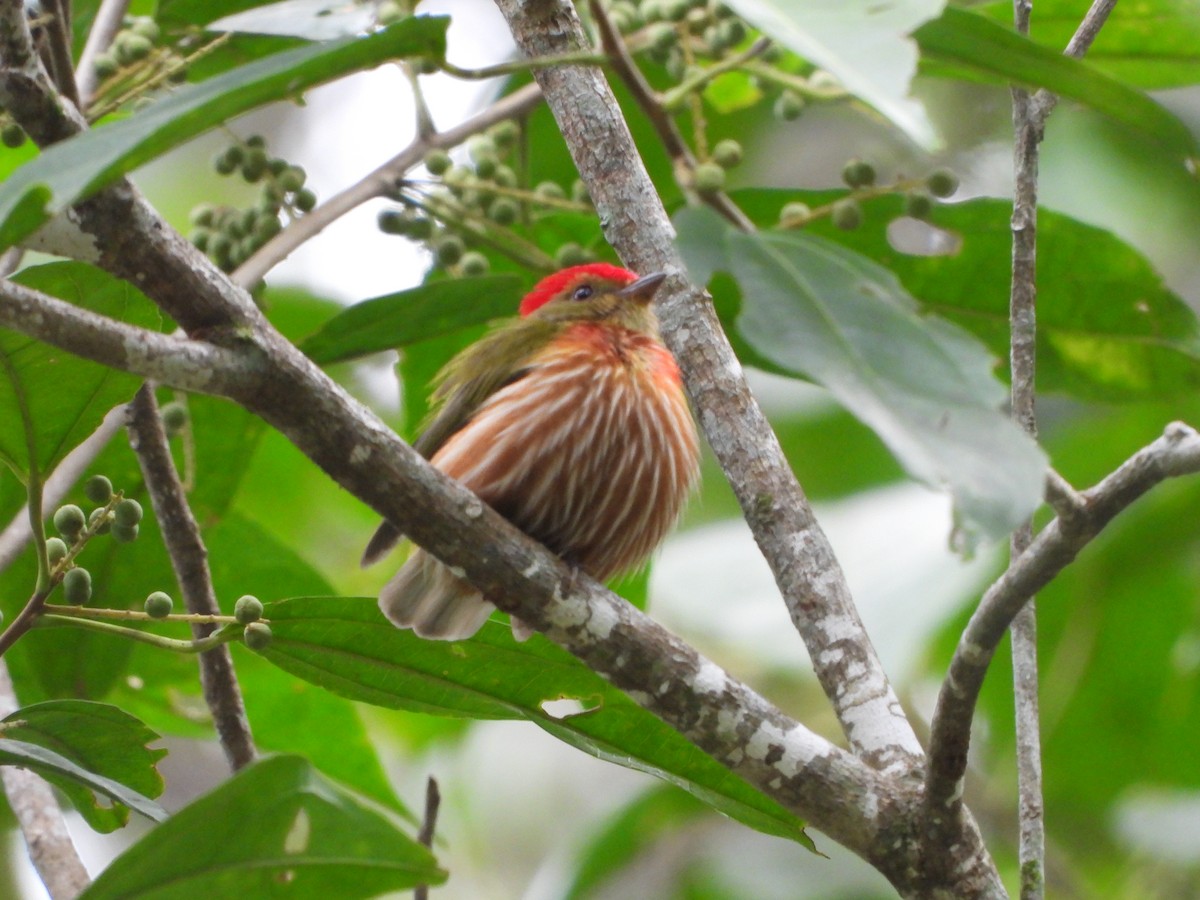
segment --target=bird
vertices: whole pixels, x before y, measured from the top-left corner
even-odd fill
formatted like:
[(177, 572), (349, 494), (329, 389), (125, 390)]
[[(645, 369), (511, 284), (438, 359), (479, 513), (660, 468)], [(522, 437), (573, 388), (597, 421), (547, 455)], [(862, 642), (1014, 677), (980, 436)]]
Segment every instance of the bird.
[[(699, 440), (676, 360), (664, 344), (651, 302), (666, 274), (638, 275), (608, 262), (569, 267), (543, 278), (520, 302), (518, 317), (508, 319), (454, 357), (433, 380), (429, 417), (413, 446), (437, 468), (471, 490), (506, 519), (578, 569), (603, 582), (641, 566), (674, 527), (699, 477)], [(380, 608), (391, 622), (424, 638), (459, 641), (476, 633), (496, 607), (426, 550), (416, 548), (378, 595)], [(381, 524), (363, 554), (364, 567), (378, 561), (402, 538), (402, 531), (387, 521)], [(513, 616), (513, 634), (522, 641), (533, 631)]]

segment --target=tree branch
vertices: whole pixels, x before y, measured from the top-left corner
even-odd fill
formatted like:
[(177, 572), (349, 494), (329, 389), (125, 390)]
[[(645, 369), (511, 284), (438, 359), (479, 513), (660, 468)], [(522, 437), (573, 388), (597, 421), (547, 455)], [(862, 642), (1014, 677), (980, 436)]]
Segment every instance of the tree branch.
[[(1037, 438), (1035, 398), (1036, 344), (1036, 263), (1039, 147), (1045, 121), (1038, 115), (1036, 100), (1023, 88), (1015, 85), (1010, 88), (1014, 131), (1014, 197), (1011, 221), (1012, 249), (1010, 300), (1011, 417), (1032, 437)], [(1039, 716), (1036, 601), (1032, 596), (1015, 617), (1011, 628), (1018, 791), (1019, 854), (1022, 900), (1040, 900), (1044, 895), (1045, 839)], [(1010, 538), (1010, 558), (1017, 558), (1031, 545), (1033, 533), (1032, 519), (1027, 519)], [(1032, 0), (1014, 0), (1014, 21), (1017, 34), (1028, 35)]]
[[(7, 798), (23, 834), (31, 860), (52, 900), (72, 900), (89, 885), (90, 879), (75, 849), (51, 786), (32, 771), (12, 766), (0, 766), (0, 775)], [(0, 719), (18, 710), (18, 702), (5, 661), (0, 658)]]
[[(856, 754), (881, 771), (899, 771), (918, 765), (923, 753), (883, 670), (855, 608), (842, 571), (766, 419), (746, 384), (742, 369), (720, 327), (708, 297), (684, 279), (682, 261), (673, 244), (674, 231), (634, 145), (615, 99), (598, 68), (570, 66), (535, 73), (599, 214), (607, 240), (634, 271), (671, 273), (657, 300), (667, 342), (684, 371), (685, 382), (709, 442), (726, 473), (811, 656), (818, 677)], [(570, 4), (551, 0), (535, 4), (497, 0), (524, 54), (542, 57), (581, 48), (585, 42), (579, 20)]]
[(0, 281), (0, 326), (19, 332), (113, 368), (141, 375), (184, 390), (221, 394), (230, 391), (228, 381), (254, 378), (256, 365), (253, 357), (181, 337), (165, 335), (121, 323), (10, 281)]
[(1056, 577), (1113, 518), (1151, 488), (1167, 478), (1200, 472), (1200, 434), (1183, 422), (1168, 424), (1163, 436), (1138, 452), (1096, 486), (1081, 493), (1083, 504), (1073, 521), (1056, 518), (1035, 537), (1028, 550), (1015, 560), (985, 594), (960, 639), (939, 696), (932, 721), (925, 796), (928, 848), (939, 847), (938, 837), (962, 811), (962, 780), (965, 774), (971, 727), (977, 698), (993, 654), (1011, 622), (1030, 597)]
[[(131, 444), (138, 459), (161, 531), (187, 609), (191, 614), (213, 616), (221, 614), (207, 563), (207, 551), (174, 465), (151, 384), (144, 384), (129, 407), (128, 426)], [(221, 745), (231, 766), (235, 771), (254, 761), (256, 753), (229, 646), (221, 645), (200, 654), (198, 659), (203, 696), (212, 716)], [(218, 629), (214, 623), (196, 623), (191, 626), (194, 640), (202, 640)]]

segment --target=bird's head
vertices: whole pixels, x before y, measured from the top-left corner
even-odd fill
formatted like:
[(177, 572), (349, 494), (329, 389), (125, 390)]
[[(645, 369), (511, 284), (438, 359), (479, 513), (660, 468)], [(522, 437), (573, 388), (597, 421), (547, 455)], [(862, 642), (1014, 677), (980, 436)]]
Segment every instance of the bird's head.
[(522, 317), (534, 317), (555, 322), (604, 321), (637, 331), (657, 331), (657, 322), (649, 306), (655, 292), (666, 276), (661, 273), (640, 277), (629, 271), (607, 263), (594, 263), (567, 268), (542, 279), (522, 301), (519, 309)]

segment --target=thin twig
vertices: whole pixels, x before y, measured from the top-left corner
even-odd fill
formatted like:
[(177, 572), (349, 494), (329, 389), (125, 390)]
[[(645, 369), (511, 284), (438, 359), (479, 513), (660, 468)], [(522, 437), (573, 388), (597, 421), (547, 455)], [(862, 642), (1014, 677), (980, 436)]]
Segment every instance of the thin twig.
[[(4, 790), (25, 840), (31, 860), (52, 900), (71, 900), (88, 887), (90, 879), (69, 835), (62, 813), (51, 787), (39, 776), (31, 771), (13, 766), (1, 766), (0, 773)], [(6, 664), (0, 658), (0, 718), (7, 717), (18, 709), (18, 702)]]
[[(187, 610), (196, 615), (220, 615), (207, 563), (207, 552), (175, 469), (151, 385), (141, 387), (130, 407), (128, 424), (132, 446), (138, 459)], [(204, 698), (211, 712), (220, 741), (232, 768), (236, 770), (254, 761), (256, 754), (229, 647), (220, 646), (202, 653), (199, 658), (200, 677)], [(194, 623), (192, 627), (194, 638), (199, 641), (210, 637), (217, 629), (214, 624)]]
[(46, 46), (48, 69), (60, 93), (74, 104), (78, 109), (81, 105), (73, 71), (70, 24), (70, 6), (68, 0), (42, 0), (42, 7), (50, 19), (43, 31), (47, 38)]
[(1150, 489), (1166, 479), (1200, 472), (1200, 434), (1183, 422), (1169, 424), (1161, 437), (1141, 450), (1094, 487), (1081, 493), (1084, 502), (1079, 515), (1070, 522), (1057, 518), (1045, 527), (1021, 556), (1013, 560), (997, 581), (988, 589), (961, 636), (939, 696), (932, 721), (925, 792), (927, 848), (942, 848), (946, 832), (962, 809), (962, 780), (965, 774), (971, 726), (980, 689), (994, 653), (1009, 625), (1025, 603), (1064, 569), (1095, 538), (1112, 519)]
[(91, 103), (97, 84), (95, 65), (97, 57), (108, 49), (121, 28), (130, 0), (103, 0), (97, 10), (76, 70), (76, 80), (81, 101), (85, 110)]
[[(427, 781), (427, 785), (423, 820), (417, 836), (417, 841), (427, 848), (432, 848), (433, 839), (441, 800), (439, 789), (436, 781), (431, 775)], [(414, 900), (428, 900), (428, 885), (421, 884), (414, 889)]]
[[(698, 193), (691, 186), (691, 176), (697, 164), (697, 160), (659, 97), (646, 80), (630, 55), (621, 36), (600, 0), (589, 0), (589, 6), (607, 56), (611, 59), (614, 71), (622, 80), (649, 119), (664, 147), (672, 159), (677, 178), (692, 201), (704, 202), (742, 231), (751, 232), (755, 230), (754, 225), (723, 191)], [(747, 60), (763, 52), (769, 45), (769, 41), (761, 39), (744, 55)]]
[[(1064, 50), (1064, 55), (1081, 59), (1088, 51), (1116, 4), (1118, 0), (1093, 0), (1092, 4)], [(1035, 95), (1038, 115), (1043, 124), (1057, 103), (1059, 96), (1042, 87)]]

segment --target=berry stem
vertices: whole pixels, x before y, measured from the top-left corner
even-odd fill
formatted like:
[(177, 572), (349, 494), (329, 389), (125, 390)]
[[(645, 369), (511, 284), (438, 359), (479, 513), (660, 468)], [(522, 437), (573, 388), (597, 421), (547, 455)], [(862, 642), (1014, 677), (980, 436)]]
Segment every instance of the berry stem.
[[(114, 635), (180, 653), (197, 654), (237, 640), (241, 633), (241, 627), (235, 623), (229, 624), (204, 638), (196, 640), (182, 640), (164, 637), (160, 635), (106, 622), (73, 615), (45, 614), (37, 618), (33, 624), (34, 628), (69, 626), (104, 634)], [(190, 619), (190, 616), (173, 616), (172, 618)], [(146, 620), (151, 621), (145, 614), (138, 614)], [(61, 611), (63, 607), (55, 607)]]
[[(162, 617), (155, 618), (140, 610), (134, 610), (71, 606), (56, 604), (44, 604), (47, 613), (83, 619), (104, 619), (146, 622), (182, 622), (194, 624), (240, 625), (233, 616), (203, 614), (175, 613)], [(268, 618), (259, 620), (269, 622)]]

